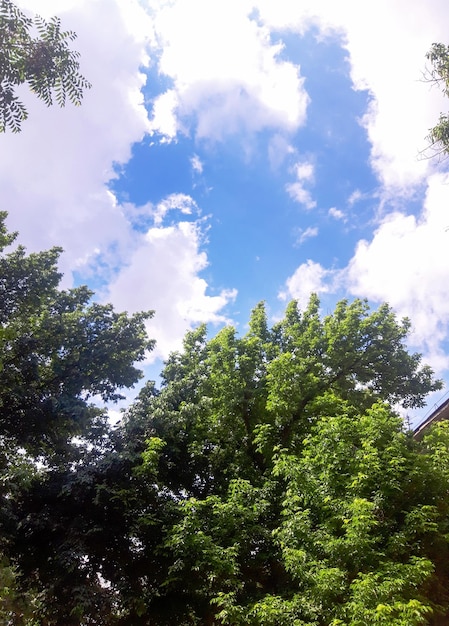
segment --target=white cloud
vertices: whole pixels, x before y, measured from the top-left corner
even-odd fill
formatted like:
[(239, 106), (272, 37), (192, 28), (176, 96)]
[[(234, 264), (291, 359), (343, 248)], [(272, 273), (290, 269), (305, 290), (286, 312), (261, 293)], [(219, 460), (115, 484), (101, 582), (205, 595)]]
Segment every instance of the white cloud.
[(275, 171), (279, 169), (285, 161), (287, 157), (295, 152), (294, 148), (284, 135), (277, 133), (270, 138), (268, 152), (268, 156), (271, 168)]
[(426, 353), (426, 358), (430, 359), (436, 368), (449, 367), (449, 358), (442, 353), (442, 342), (449, 334), (449, 267), (448, 263), (449, 237), (449, 177), (435, 175), (430, 178), (424, 210), (420, 218), (400, 213), (393, 213), (386, 216), (374, 234), (372, 241), (360, 241), (354, 255), (345, 272), (348, 289), (352, 294), (368, 298), (374, 301), (388, 301), (400, 316), (410, 316), (413, 325), (412, 342)]
[(305, 186), (307, 184), (313, 184), (314, 180), (314, 167), (311, 162), (303, 161), (304, 162), (299, 162), (292, 168), (297, 180), (294, 182), (286, 185), (286, 190), (290, 196), (292, 198), (297, 202), (309, 210), (316, 207), (316, 201), (313, 200), (311, 193)]
[(369, 90), (374, 100), (362, 121), (372, 146), (371, 159), (374, 170), (389, 193), (407, 193), (414, 184), (421, 181), (432, 164), (417, 158), (419, 151), (426, 147), (425, 137), (429, 128), (436, 123), (439, 111), (447, 109), (447, 100), (435, 89), (431, 90), (421, 80), (421, 73), (425, 66), (425, 55), (433, 41), (447, 42), (446, 24), (449, 17), (449, 4), (444, 0), (399, 0), (393, 3), (389, 0), (368, 0), (362, 3), (351, 0), (305, 0), (294, 4), (288, 0), (280, 0), (274, 4), (271, 0), (258, 0), (257, 5), (263, 22), (269, 29), (286, 30), (302, 33), (312, 24), (319, 27), (323, 36), (339, 33), (349, 53), (352, 79), (356, 88)]
[(157, 205), (154, 212), (154, 221), (155, 225), (161, 225), (167, 212), (175, 210), (179, 211), (184, 215), (190, 215), (193, 213), (199, 213), (199, 209), (195, 201), (188, 195), (180, 193), (175, 193), (169, 195), (160, 202)]
[(345, 215), (343, 211), (335, 207), (331, 207), (328, 212), (329, 216), (333, 217), (334, 219), (341, 220), (345, 220)]
[(294, 166), (294, 170), (296, 174), (297, 179), (301, 181), (305, 181), (314, 182), (314, 167), (312, 163), (308, 162), (299, 162)]
[(349, 206), (351, 206), (351, 207), (358, 202), (364, 197), (364, 195), (359, 189), (355, 189), (350, 195), (347, 201)]
[(202, 174), (203, 172), (203, 164), (198, 155), (194, 154), (190, 160), (193, 171), (198, 174)]
[[(371, 146), (371, 165), (387, 191), (407, 194), (432, 171), (433, 163), (416, 159), (426, 134), (448, 102), (437, 91), (420, 81), (426, 52), (433, 41), (445, 41), (449, 6), (445, 0), (382, 0), (359, 2), (352, 0), (304, 0), (300, 2), (263, 0), (178, 0), (147, 2), (155, 12), (150, 16), (136, 0), (23, 0), (19, 4), (44, 15), (60, 14), (64, 26), (79, 33), (73, 46), (81, 52), (81, 70), (93, 84), (81, 107), (47, 108), (30, 94), (23, 95), (30, 113), (20, 135), (3, 134), (0, 155), (0, 182), (3, 208), (9, 209), (8, 227), (19, 230), (21, 242), (34, 250), (61, 244), (65, 249), (62, 266), (71, 285), (73, 269), (85, 276), (100, 256), (108, 274), (118, 272), (109, 292), (117, 307), (157, 308), (153, 335), (160, 331), (160, 354), (192, 324), (201, 319), (222, 320), (221, 310), (236, 294), (224, 291), (217, 296), (207, 296), (208, 284), (199, 276), (208, 261), (200, 246), (199, 226), (191, 222), (161, 228), (167, 211), (177, 207), (184, 215), (196, 214), (197, 206), (182, 194), (175, 194), (157, 206), (134, 207), (119, 204), (107, 187), (117, 171), (130, 160), (132, 144), (141, 140), (147, 131), (156, 130), (170, 139), (183, 132), (218, 141), (231, 133), (250, 133), (272, 129), (269, 157), (273, 170), (284, 164), (293, 151), (290, 135), (305, 123), (308, 98), (298, 65), (282, 60), (282, 48), (270, 38), (274, 31), (304, 32), (312, 23), (318, 26), (322, 36), (339, 33), (348, 51), (354, 87), (368, 90), (374, 99), (363, 120)], [(449, 329), (447, 258), (447, 188), (437, 176), (430, 180), (425, 212), (420, 220), (397, 212), (384, 217), (371, 241), (360, 243), (346, 272), (348, 289), (354, 294), (391, 302), (400, 313), (412, 316), (416, 340), (443, 362), (441, 343)], [(308, 260), (288, 280), (281, 297), (308, 298), (310, 291), (332, 291), (336, 273)], [(148, 43), (160, 53), (159, 70), (173, 81), (169, 89), (154, 100), (151, 121), (148, 117), (142, 93), (148, 61)], [(299, 162), (287, 191), (308, 209), (316, 206), (308, 187), (313, 184), (313, 166)], [(133, 212), (145, 221), (156, 220), (143, 241), (132, 230), (130, 217)], [(363, 196), (354, 193), (348, 203), (354, 203)], [(260, 12), (258, 18), (249, 18), (254, 7)], [(338, 209), (328, 214), (340, 220)]]
[(308, 98), (297, 66), (280, 58), (282, 46), (271, 42), (269, 30), (249, 17), (254, 4), (246, 0), (224, 2), (220, 0), (176, 0), (170, 3), (157, 3), (154, 22), (160, 52), (159, 71), (173, 80), (173, 87), (155, 100), (152, 123), (152, 129), (173, 139), (179, 131), (188, 133), (194, 129), (197, 137), (218, 140), (235, 133), (254, 133), (266, 128), (294, 130), (305, 121)]
[(173, 226), (150, 228), (133, 254), (128, 265), (121, 270), (116, 278), (109, 286), (105, 299), (113, 302), (118, 309), (125, 309), (131, 312), (150, 309), (156, 309), (156, 316), (147, 324), (149, 336), (157, 338), (157, 346), (151, 354), (151, 361), (159, 357), (166, 358), (171, 351), (180, 349), (183, 337), (186, 331), (200, 322), (222, 323), (228, 321), (220, 311), (237, 296), (236, 290), (223, 290), (217, 295), (207, 295), (208, 285), (199, 275), (208, 265), (206, 253), (200, 249), (202, 236), (199, 223), (181, 222)]
[[(425, 55), (433, 41), (446, 41), (446, 23), (449, 18), (449, 6), (445, 0), (402, 0), (392, 3), (388, 0), (368, 0), (360, 4), (352, 0), (306, 0), (296, 3), (286, 0), (247, 0), (224, 2), (217, 0), (176, 0), (169, 3), (159, 3), (154, 26), (162, 50), (159, 69), (173, 80), (173, 88), (155, 101), (153, 128), (172, 138), (180, 131), (189, 132), (196, 123), (197, 135), (220, 140), (229, 133), (254, 132), (271, 126), (276, 132), (296, 130), (305, 120), (308, 98), (296, 66), (279, 58), (280, 47), (270, 42), (270, 33), (295, 32), (302, 34), (313, 25), (318, 28), (322, 37), (338, 36), (347, 50), (354, 88), (368, 91), (373, 100), (361, 120), (371, 144), (371, 165), (388, 194), (407, 193), (424, 178), (433, 165), (418, 155), (425, 148), (428, 129), (436, 123), (440, 111), (446, 109), (446, 98), (420, 80), (426, 63)], [(258, 21), (249, 18), (253, 9), (257, 11)], [(233, 40), (229, 46), (229, 33)]]
[(368, 299), (374, 303), (389, 302), (399, 317), (409, 317), (412, 324), (412, 331), (409, 338), (410, 345), (424, 354), (424, 358), (438, 373), (449, 369), (449, 359), (446, 345), (449, 334), (449, 266), (448, 261), (449, 239), (449, 175), (436, 174), (429, 177), (427, 193), (420, 217), (400, 212), (393, 212), (383, 217), (371, 240), (360, 240), (347, 266), (339, 270), (326, 268), (311, 260), (301, 264), (287, 280), (284, 288), (279, 295), (280, 299), (297, 298), (304, 307), (311, 292), (347, 295)]
[(167, 139), (174, 139), (178, 133), (179, 125), (177, 118), (177, 109), (179, 105), (179, 97), (175, 90), (170, 89), (155, 98), (153, 104), (151, 125), (151, 129), (156, 130), (160, 133)]
[(319, 231), (317, 227), (309, 227), (304, 230), (299, 231), (298, 244), (300, 245), (306, 241), (306, 240), (317, 236)]
[(8, 226), (20, 232), (20, 242), (35, 250), (61, 244), (65, 250), (62, 262), (66, 285), (72, 283), (71, 272), (75, 267), (79, 272), (99, 253), (106, 253), (113, 245), (119, 255), (133, 237), (122, 209), (108, 189), (108, 183), (115, 175), (115, 169), (129, 160), (133, 143), (141, 140), (149, 125), (141, 91), (146, 78), (140, 68), (148, 61), (146, 50), (152, 23), (135, 0), (80, 0), (62, 3), (45, 0), (22, 0), (21, 5), (47, 17), (55, 13), (61, 17), (63, 28), (71, 28), (79, 35), (72, 46), (80, 52), (81, 71), (92, 83), (92, 89), (86, 92), (82, 107), (48, 108), (28, 92), (23, 94), (29, 115), (19, 136), (8, 133), (3, 136), (0, 154), (0, 185), (2, 189), (2, 205), (9, 211)]
[(280, 300), (294, 299), (298, 300), (299, 304), (302, 308), (306, 307), (312, 293), (327, 293), (333, 290), (333, 284), (336, 274), (333, 270), (328, 270), (324, 268), (319, 264), (309, 259), (306, 263), (301, 264), (287, 280), (284, 289), (280, 291), (279, 296)]
[(306, 190), (301, 182), (297, 182), (286, 185), (286, 189), (291, 198), (309, 210), (316, 207), (316, 201), (314, 201), (309, 190)]
[[(157, 316), (150, 326), (151, 336), (158, 340), (158, 347), (151, 357), (167, 356), (169, 350), (178, 346), (185, 330), (198, 321), (220, 322), (224, 320), (220, 310), (235, 296), (235, 292), (224, 290), (216, 295), (208, 295), (208, 284), (199, 275), (207, 264), (206, 254), (201, 249), (201, 223), (184, 222), (168, 227), (162, 227), (168, 211), (176, 210), (195, 219), (200, 211), (192, 198), (181, 192), (169, 195), (156, 205), (150, 203), (137, 207), (130, 202), (121, 204), (110, 190), (110, 182), (130, 159), (133, 144), (142, 140), (150, 128), (142, 91), (146, 78), (144, 71), (149, 62), (147, 50), (153, 36), (152, 20), (137, 0), (22, 0), (21, 6), (46, 17), (56, 14), (61, 17), (63, 28), (72, 29), (79, 35), (72, 46), (80, 52), (81, 72), (92, 82), (92, 89), (86, 92), (82, 107), (48, 108), (27, 92), (23, 96), (30, 115), (19, 135), (3, 134), (0, 155), (0, 184), (2, 191), (2, 205), (9, 210), (8, 227), (19, 232), (19, 241), (32, 250), (45, 249), (53, 245), (62, 245), (65, 250), (61, 263), (65, 287), (74, 284), (73, 272), (83, 279), (102, 285), (99, 297), (104, 297), (120, 310), (157, 309)], [(133, 224), (148, 231), (145, 237), (133, 230)], [(166, 119), (167, 128), (176, 121)]]

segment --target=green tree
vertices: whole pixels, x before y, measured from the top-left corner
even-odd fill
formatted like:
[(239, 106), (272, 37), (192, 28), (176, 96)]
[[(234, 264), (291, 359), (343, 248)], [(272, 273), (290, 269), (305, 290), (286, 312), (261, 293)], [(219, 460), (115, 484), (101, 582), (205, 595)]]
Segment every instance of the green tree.
[(48, 463), (65, 452), (73, 437), (83, 435), (88, 424), (100, 423), (104, 417), (104, 410), (92, 402), (95, 397), (106, 402), (121, 400), (120, 388), (132, 386), (142, 376), (133, 363), (143, 359), (146, 351), (154, 344), (147, 339), (144, 323), (153, 313), (139, 313), (132, 316), (114, 311), (111, 305), (102, 305), (91, 301), (92, 293), (85, 286), (65, 291), (57, 289), (61, 276), (56, 267), (60, 249), (55, 248), (46, 252), (27, 254), (24, 248), (20, 246), (10, 252), (1, 254), (6, 244), (11, 244), (15, 238), (5, 232), (4, 213), (0, 215), (0, 231), (4, 244), (0, 252), (0, 337), (2, 348), (0, 366), (0, 431), (3, 438), (15, 444), (11, 447), (21, 447), (36, 457), (41, 456)]
[[(66, 290), (59, 290), (60, 274), (56, 268), (60, 249), (28, 255), (22, 246), (14, 247), (15, 235), (7, 232), (5, 225), (6, 214), (2, 213), (0, 219), (0, 554), (0, 613), (11, 613), (10, 605), (14, 602), (21, 608), (25, 598), (38, 598), (31, 610), (44, 618), (51, 605), (50, 599), (59, 593), (59, 603), (64, 597), (61, 575), (72, 575), (70, 598), (77, 597), (76, 590), (90, 573), (83, 566), (85, 553), (80, 552), (81, 542), (74, 541), (76, 525), (70, 530), (72, 521), (77, 519), (80, 534), (84, 528), (79, 522), (79, 510), (69, 508), (68, 502), (80, 504), (71, 494), (78, 488), (90, 492), (87, 488), (97, 474), (99, 461), (109, 451), (107, 405), (122, 398), (121, 389), (135, 384), (142, 375), (135, 365), (154, 344), (146, 337), (145, 322), (153, 312), (130, 315), (115, 312), (112, 307), (91, 301), (92, 293), (84, 287)], [(97, 570), (93, 581), (81, 591), (98, 590), (98, 602), (106, 593), (98, 582)], [(13, 621), (4, 623), (18, 624), (22, 609), (18, 608)], [(74, 567), (69, 567), (72, 559), (83, 574), (76, 576)], [(53, 552), (41, 558), (47, 544), (53, 548)], [(20, 539), (28, 548), (28, 554), (21, 554)], [(91, 501), (94, 513), (85, 519), (93, 521), (97, 510)], [(55, 573), (54, 581), (50, 579), (49, 572)]]
[[(204, 326), (187, 334), (182, 352), (172, 354), (164, 366), (160, 391), (148, 382), (117, 428), (96, 438), (85, 431), (90, 443), (78, 456), (65, 452), (46, 469), (24, 474), (8, 504), (6, 554), (16, 568), (19, 590), (40, 601), (33, 616), (48, 626), (99, 624), (150, 626), (186, 625), (323, 626), (400, 626), (443, 625), (449, 617), (449, 559), (448, 548), (449, 430), (442, 424), (422, 442), (415, 442), (391, 406), (400, 403), (407, 407), (422, 406), (426, 393), (441, 386), (417, 354), (409, 354), (405, 345), (410, 322), (397, 320), (388, 305), (371, 312), (365, 301), (339, 302), (334, 313), (323, 318), (315, 295), (303, 311), (292, 301), (281, 321), (269, 329), (263, 303), (253, 311), (246, 336), (240, 337), (229, 326), (209, 340)], [(20, 476), (20, 463), (7, 463)], [(112, 347), (103, 360), (115, 358)], [(30, 454), (37, 449), (31, 437)]]
[(26, 108), (15, 93), (17, 87), (26, 83), (35, 94), (49, 106), (55, 101), (59, 106), (64, 106), (67, 99), (75, 105), (80, 105), (84, 90), (90, 88), (90, 83), (79, 73), (79, 53), (70, 49), (68, 44), (77, 37), (73, 31), (62, 31), (59, 17), (54, 17), (48, 22), (39, 16), (32, 18), (28, 17), (10, 0), (0, 0), (0, 133), (8, 128), (14, 132), (20, 131), (22, 122), (27, 118)]
[[(354, 407), (330, 394), (320, 399), (321, 415), (305, 439), (300, 457), (284, 450), (279, 453), (275, 471), (286, 480), (286, 497), (283, 505), (282, 522), (275, 534), (282, 551), (284, 564), (297, 585), (286, 603), (299, 623), (361, 626), (368, 624), (383, 624), (403, 626), (437, 623), (439, 608), (447, 621), (448, 593), (441, 589), (447, 585), (448, 575), (447, 513), (449, 504), (445, 495), (448, 484), (443, 484), (432, 466), (434, 461), (428, 446), (418, 447), (409, 434), (403, 432), (402, 422), (384, 405), (378, 404), (361, 413)], [(263, 611), (264, 598), (257, 610)], [(434, 612), (437, 621), (431, 620)]]
[[(445, 96), (449, 96), (449, 47), (441, 43), (434, 43), (426, 56), (431, 66), (426, 72), (424, 77), (426, 81), (439, 87)], [(428, 138), (432, 149), (436, 155), (440, 156), (448, 153), (449, 149), (449, 115), (445, 113), (441, 113), (437, 124), (430, 130)]]
[(142, 624), (229, 624), (331, 626), (373, 624), (414, 625), (437, 622), (438, 614), (447, 617), (447, 501), (447, 448), (440, 441), (437, 471), (434, 449), (415, 443), (389, 405), (399, 402), (408, 407), (421, 406), (427, 392), (440, 387), (428, 367), (421, 365), (419, 355), (408, 353), (404, 345), (410, 322), (398, 322), (386, 304), (372, 313), (364, 301), (340, 302), (333, 314), (321, 319), (318, 299), (314, 296), (304, 312), (292, 301), (283, 320), (268, 330), (263, 304), (254, 309), (247, 335), (239, 339), (233, 328), (225, 328), (207, 342), (204, 327), (187, 335), (182, 353), (174, 354), (165, 365), (161, 393), (144, 392), (125, 417), (126, 428), (138, 425), (147, 436), (146, 458), (152, 467), (151, 481), (160, 493), (172, 499), (173, 523), (163, 526), (159, 551), (165, 555), (165, 580), (161, 586), (149, 566), (147, 606), (140, 618)]

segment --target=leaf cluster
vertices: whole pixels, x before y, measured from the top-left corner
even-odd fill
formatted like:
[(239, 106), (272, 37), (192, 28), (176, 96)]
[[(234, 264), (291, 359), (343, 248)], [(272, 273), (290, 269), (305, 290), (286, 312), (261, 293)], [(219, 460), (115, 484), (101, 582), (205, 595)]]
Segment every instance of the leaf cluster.
[(152, 313), (139, 313), (130, 317), (124, 313), (116, 313), (111, 306), (90, 302), (92, 294), (85, 286), (61, 292), (58, 287), (61, 276), (56, 268), (60, 249), (55, 248), (47, 252), (28, 254), (21, 246), (0, 256), (0, 342), (2, 350), (0, 361), (0, 424), (2, 436), (16, 441), (17, 446), (22, 446), (36, 454), (56, 451), (74, 436), (83, 434), (86, 426), (98, 411), (89, 401), (97, 396), (106, 402), (116, 401), (122, 397), (117, 389), (133, 385), (141, 375), (132, 363), (143, 359), (146, 350), (152, 347), (152, 343), (147, 341), (144, 322)]
[(27, 118), (26, 108), (15, 92), (18, 86), (26, 83), (35, 94), (48, 106), (52, 105), (54, 100), (60, 106), (64, 106), (67, 100), (76, 105), (80, 105), (84, 91), (92, 86), (79, 71), (79, 53), (68, 46), (76, 37), (75, 32), (61, 30), (60, 18), (52, 17), (48, 22), (38, 15), (32, 19), (27, 16), (10, 0), (0, 0), (0, 132), (4, 132), (8, 128), (14, 132), (19, 132), (23, 121)]
[[(434, 43), (426, 56), (431, 65), (426, 71), (424, 75), (424, 80), (432, 85), (436, 85), (442, 92), (445, 96), (449, 96), (449, 46), (442, 43)], [(432, 155), (439, 157), (446, 155), (449, 149), (449, 115), (445, 113), (440, 113), (439, 119), (436, 125), (429, 130), (428, 140), (432, 151)]]

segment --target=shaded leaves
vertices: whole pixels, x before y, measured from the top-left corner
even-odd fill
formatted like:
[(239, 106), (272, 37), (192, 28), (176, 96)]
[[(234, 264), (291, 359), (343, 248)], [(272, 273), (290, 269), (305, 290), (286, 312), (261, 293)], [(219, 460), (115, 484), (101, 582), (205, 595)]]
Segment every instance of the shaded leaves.
[[(85, 90), (92, 86), (79, 71), (79, 52), (70, 49), (69, 45), (76, 37), (75, 32), (61, 30), (60, 18), (54, 17), (47, 21), (37, 15), (33, 20), (21, 12), (11, 0), (1, 0), (0, 5), (0, 132), (4, 132), (8, 128), (14, 132), (19, 132), (23, 121), (27, 118), (26, 108), (15, 93), (16, 88), (26, 82), (32, 91), (49, 107), (55, 101), (60, 106), (64, 106), (68, 100), (75, 105), (80, 105)], [(33, 26), (38, 36), (33, 36)]]

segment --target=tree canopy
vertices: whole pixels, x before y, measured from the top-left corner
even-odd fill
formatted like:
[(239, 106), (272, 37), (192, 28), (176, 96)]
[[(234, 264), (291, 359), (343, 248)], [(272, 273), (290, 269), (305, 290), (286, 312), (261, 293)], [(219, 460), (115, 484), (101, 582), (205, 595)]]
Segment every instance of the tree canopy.
[(49, 462), (60, 453), (65, 453), (68, 443), (75, 436), (82, 436), (93, 421), (102, 418), (103, 412), (89, 401), (97, 396), (104, 401), (114, 401), (121, 398), (119, 388), (132, 386), (141, 377), (133, 362), (144, 359), (145, 350), (153, 345), (146, 338), (144, 322), (152, 313), (141, 313), (131, 316), (114, 312), (112, 306), (90, 302), (93, 293), (84, 287), (67, 290), (58, 290), (61, 275), (56, 266), (61, 249), (55, 248), (46, 252), (27, 254), (22, 246), (5, 253), (5, 247), (13, 243), (15, 236), (7, 234), (4, 223), (6, 213), (0, 213), (0, 339), (1, 343), (0, 370), (0, 425), (2, 437), (14, 442), (14, 447), (23, 448), (35, 456), (43, 456)]
[[(29, 256), (21, 247), (1, 256), (3, 305), (0, 425), (4, 443), (1, 472), (2, 490), (0, 593), (0, 612), (6, 624), (166, 626), (170, 625), (345, 626), (379, 625), (410, 626), (445, 624), (449, 615), (449, 558), (448, 549), (449, 429), (442, 423), (423, 442), (415, 442), (392, 406), (421, 407), (427, 393), (442, 386), (418, 355), (407, 352), (408, 320), (399, 321), (387, 304), (372, 312), (365, 301), (341, 301), (332, 314), (322, 317), (316, 295), (303, 311), (293, 300), (283, 319), (270, 328), (263, 302), (254, 309), (243, 338), (230, 326), (209, 339), (204, 325), (186, 334), (182, 351), (172, 354), (163, 367), (160, 389), (148, 381), (117, 427), (108, 427), (104, 411), (92, 397), (117, 398), (117, 387), (132, 384), (139, 375), (132, 364), (150, 346), (142, 327), (147, 313), (130, 317), (89, 301), (86, 288), (58, 291), (57, 250)], [(13, 242), (3, 227), (3, 245)]]
[[(130, 315), (115, 312), (111, 305), (104, 305), (91, 301), (92, 294), (85, 286), (62, 291), (58, 288), (61, 277), (57, 265), (60, 249), (55, 248), (46, 252), (27, 254), (23, 246), (14, 247), (15, 235), (7, 232), (5, 225), (6, 213), (0, 213), (0, 500), (0, 612), (5, 624), (22, 623), (16, 613), (34, 615), (37, 606), (41, 606), (38, 593), (31, 589), (14, 592), (11, 584), (18, 574), (13, 551), (7, 559), (10, 547), (25, 526), (25, 518), (19, 518), (19, 512), (29, 496), (32, 507), (32, 493), (65, 472), (71, 477), (75, 468), (82, 468), (93, 451), (105, 450), (109, 430), (106, 404), (121, 399), (121, 388), (133, 386), (142, 374), (135, 366), (135, 361), (141, 361), (153, 344), (146, 336), (145, 321), (153, 314), (149, 312)], [(44, 525), (47, 518), (54, 519), (50, 507), (38, 523)], [(32, 509), (27, 509), (26, 516), (32, 516)]]
[[(208, 341), (204, 326), (187, 335), (182, 353), (173, 355), (165, 365), (161, 392), (145, 390), (126, 416), (123, 429), (139, 426), (146, 435), (146, 449), (142, 455), (142, 469), (168, 501), (175, 523), (164, 527), (164, 540), (158, 549), (167, 559), (163, 585), (148, 566), (139, 596), (146, 599), (143, 624), (307, 625), (312, 626), (384, 624), (407, 625), (437, 623), (439, 613), (447, 616), (446, 567), (447, 486), (443, 467), (436, 468), (434, 450), (427, 442), (420, 447), (404, 429), (402, 421), (391, 408), (392, 403), (420, 407), (427, 392), (440, 386), (417, 355), (407, 353), (404, 343), (410, 325), (406, 319), (399, 323), (387, 304), (372, 313), (364, 301), (340, 302), (332, 315), (321, 318), (317, 296), (313, 296), (303, 312), (294, 301), (288, 306), (284, 319), (269, 330), (263, 303), (254, 309), (246, 336), (238, 338), (233, 328), (225, 328)], [(447, 450), (447, 429), (431, 444), (439, 448), (439, 465)], [(145, 559), (145, 538), (141, 537), (141, 558)]]
[(69, 45), (76, 37), (74, 31), (62, 31), (59, 17), (53, 17), (48, 22), (39, 16), (31, 18), (26, 15), (10, 0), (0, 0), (0, 132), (4, 132), (8, 128), (14, 132), (20, 131), (22, 122), (27, 118), (27, 110), (15, 92), (18, 86), (26, 83), (35, 94), (49, 106), (55, 101), (60, 106), (64, 106), (67, 99), (75, 105), (80, 105), (84, 90), (90, 88), (90, 84), (79, 71), (79, 53), (70, 49)]

